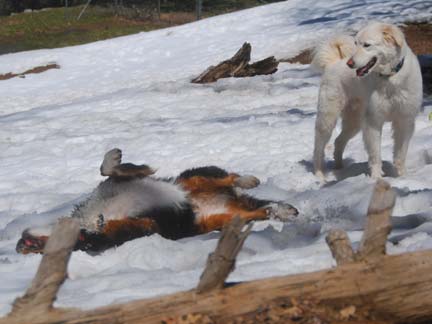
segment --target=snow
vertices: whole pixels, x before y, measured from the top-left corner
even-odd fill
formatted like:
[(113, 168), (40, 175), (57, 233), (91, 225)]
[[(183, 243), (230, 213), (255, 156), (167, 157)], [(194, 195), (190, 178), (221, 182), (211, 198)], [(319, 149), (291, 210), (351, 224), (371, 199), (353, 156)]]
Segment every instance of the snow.
[[(188, 82), (207, 67), (231, 56), (246, 40), (252, 44), (252, 61), (274, 54), (278, 58), (288, 58), (340, 31), (355, 32), (370, 19), (397, 23), (432, 19), (430, 1), (332, 1), (290, 0), (216, 17), (181, 26), (68, 48), (32, 51), (0, 56), (0, 73), (24, 71), (35, 66), (56, 62), (62, 68), (0, 82), (0, 113), (0, 315), (9, 312), (13, 299), (24, 293), (36, 271), (41, 255), (16, 255), (15, 244), (22, 230), (30, 226), (47, 224), (69, 213), (73, 205), (86, 197), (102, 178), (98, 171), (104, 153), (114, 147), (122, 148), (124, 160), (148, 164), (157, 169), (157, 176), (173, 176), (187, 168), (213, 164), (241, 174), (254, 174), (263, 184), (251, 192), (259, 197), (286, 200), (301, 211), (298, 222), (291, 224), (272, 221), (257, 223), (240, 254), (236, 269), (228, 279), (238, 281), (310, 271), (331, 267), (334, 263), (321, 233), (332, 227), (346, 228), (353, 241), (358, 241), (373, 183), (365, 174), (367, 157), (359, 135), (350, 142), (346, 152), (348, 166), (338, 173), (329, 175), (330, 182), (323, 187), (310, 172), (319, 77), (306, 66), (283, 63), (274, 75), (240, 79), (225, 79), (209, 85), (196, 85)], [(196, 285), (208, 254), (216, 245), (218, 233), (171, 242), (156, 235), (135, 240), (96, 256), (74, 252), (69, 265), (69, 278), (61, 288), (55, 305), (88, 308), (190, 289)], [(432, 214), (432, 125), (427, 116), (432, 110), (432, 100), (425, 99), (423, 111), (419, 115), (408, 158), (408, 175), (400, 178), (385, 177), (399, 194), (393, 215)], [(432, 248), (432, 238), (423, 227), (397, 245), (388, 244), (389, 252), (395, 253)], [(392, 153), (391, 129), (388, 125), (384, 130), (382, 146), (384, 161), (390, 161)], [(330, 158), (333, 147), (329, 144), (326, 155)]]

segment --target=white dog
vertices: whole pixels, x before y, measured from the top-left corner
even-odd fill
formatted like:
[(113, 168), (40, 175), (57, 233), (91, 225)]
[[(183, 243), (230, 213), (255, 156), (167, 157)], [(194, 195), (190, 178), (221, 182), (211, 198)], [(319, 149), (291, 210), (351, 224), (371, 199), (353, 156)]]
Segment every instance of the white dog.
[(315, 174), (323, 180), (324, 150), (330, 138), (339, 116), (342, 116), (342, 130), (335, 142), (334, 158), (336, 169), (343, 166), (343, 152), (348, 141), (362, 129), (364, 142), (369, 158), (370, 175), (374, 178), (382, 177), (381, 144), (381, 135), (384, 122), (392, 121), (394, 144), (393, 162), (398, 175), (405, 174), (405, 162), (409, 142), (414, 131), (415, 118), (422, 104), (422, 81), (420, 67), (416, 57), (407, 45), (402, 31), (394, 25), (374, 22), (359, 31), (355, 37), (339, 36), (321, 45), (315, 53), (312, 64), (323, 71), (318, 103), (318, 111), (315, 129), (314, 166)]

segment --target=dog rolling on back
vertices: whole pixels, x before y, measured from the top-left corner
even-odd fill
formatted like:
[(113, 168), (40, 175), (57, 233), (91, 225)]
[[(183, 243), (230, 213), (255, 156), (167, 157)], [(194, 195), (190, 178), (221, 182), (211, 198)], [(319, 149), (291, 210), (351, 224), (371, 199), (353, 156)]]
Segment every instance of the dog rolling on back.
[[(297, 210), (289, 204), (262, 200), (237, 192), (237, 188), (248, 189), (255, 187), (259, 184), (259, 180), (253, 176), (240, 176), (213, 166), (186, 170), (174, 179), (159, 179), (150, 176), (156, 171), (145, 165), (136, 165), (129, 163), (121, 164), (121, 152), (118, 148), (107, 152), (101, 167), (101, 174), (109, 178), (98, 185), (89, 198), (76, 206), (71, 216), (80, 220), (81, 231), (75, 249), (80, 250), (98, 252), (136, 238), (157, 233), (168, 239), (178, 239), (220, 229), (236, 215), (248, 221), (270, 219), (278, 219), (286, 221), (297, 215)], [(16, 250), (20, 253), (41, 253), (50, 234), (51, 227), (26, 229), (17, 244)]]
[(381, 145), (381, 135), (384, 122), (388, 121), (392, 122), (394, 142), (394, 165), (398, 175), (405, 174), (405, 163), (409, 142), (414, 131), (415, 118), (421, 106), (422, 98), (422, 85), (420, 68), (416, 57), (407, 45), (403, 34), (399, 28), (393, 25), (375, 22), (369, 24), (357, 33), (356, 37), (340, 36), (318, 47), (312, 64), (323, 72), (318, 101), (318, 111), (315, 128), (314, 167), (316, 175), (324, 180), (324, 149), (330, 138), (339, 116), (342, 117), (342, 130), (335, 141), (334, 157), (336, 169), (343, 167), (343, 153), (348, 141), (362, 129), (365, 147), (369, 157), (370, 176), (377, 178), (382, 176)]

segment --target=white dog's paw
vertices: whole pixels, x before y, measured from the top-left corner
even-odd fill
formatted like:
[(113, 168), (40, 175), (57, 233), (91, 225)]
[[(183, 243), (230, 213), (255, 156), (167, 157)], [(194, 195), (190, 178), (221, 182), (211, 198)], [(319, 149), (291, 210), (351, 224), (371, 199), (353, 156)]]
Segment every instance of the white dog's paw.
[(396, 175), (399, 177), (406, 175), (406, 169), (404, 168), (397, 168), (396, 166)]
[(405, 166), (402, 162), (398, 161), (395, 161), (394, 163), (394, 167), (396, 171), (396, 174), (399, 178), (399, 176), (404, 176), (406, 174), (406, 170)]
[(240, 177), (234, 180), (234, 186), (237, 187), (244, 189), (251, 189), (256, 187), (260, 184), (260, 180), (254, 176), (250, 175), (243, 175), (245, 176), (240, 176)]
[(267, 208), (268, 218), (274, 220), (279, 220), (283, 222), (291, 221), (294, 220), (299, 213), (297, 209), (293, 206), (287, 203), (281, 202), (275, 203), (277, 202), (269, 204)]
[(104, 157), (104, 159), (100, 168), (101, 175), (106, 176), (112, 175), (113, 169), (116, 165), (117, 166), (121, 164), (122, 155), (122, 151), (118, 148), (114, 148), (106, 153)]
[(370, 169), (370, 175), (372, 179), (381, 179), (383, 175), (382, 167), (380, 166), (371, 166)]
[(326, 182), (326, 178), (324, 174), (321, 170), (316, 170), (314, 173), (315, 175), (319, 180), (321, 184), (327, 183)]

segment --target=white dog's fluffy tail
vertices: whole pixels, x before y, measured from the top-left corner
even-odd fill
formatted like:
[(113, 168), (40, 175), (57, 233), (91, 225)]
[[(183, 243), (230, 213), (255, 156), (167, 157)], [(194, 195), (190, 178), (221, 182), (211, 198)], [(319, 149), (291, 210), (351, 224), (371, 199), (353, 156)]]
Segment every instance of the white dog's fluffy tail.
[(326, 67), (349, 57), (354, 53), (355, 49), (355, 42), (353, 37), (346, 35), (340, 35), (333, 38), (322, 43), (315, 48), (313, 54), (312, 67), (322, 72)]

